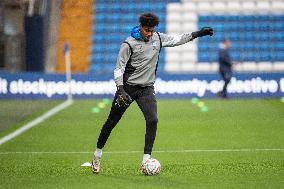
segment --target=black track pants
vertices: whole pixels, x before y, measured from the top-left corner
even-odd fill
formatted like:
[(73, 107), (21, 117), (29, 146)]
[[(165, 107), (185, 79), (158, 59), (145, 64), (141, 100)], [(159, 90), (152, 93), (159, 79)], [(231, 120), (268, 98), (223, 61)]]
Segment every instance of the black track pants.
[[(133, 86), (125, 84), (124, 87), (125, 91), (130, 95), (132, 99), (136, 101), (143, 114), (146, 121), (146, 130), (145, 139), (144, 154), (151, 154), (156, 135), (157, 125), (158, 121), (157, 114), (157, 104), (155, 96), (154, 88), (151, 86), (147, 87)], [(104, 146), (112, 130), (117, 124), (121, 118), (127, 108), (123, 107), (119, 107), (115, 106), (115, 102), (118, 94), (116, 94), (112, 103), (111, 110), (107, 119), (101, 130), (98, 140), (97, 144), (97, 148), (102, 149)]]
[(224, 96), (227, 96), (227, 87), (230, 82), (232, 77), (232, 73), (231, 69), (220, 69), (220, 73), (222, 78), (224, 82), (224, 84), (222, 92)]

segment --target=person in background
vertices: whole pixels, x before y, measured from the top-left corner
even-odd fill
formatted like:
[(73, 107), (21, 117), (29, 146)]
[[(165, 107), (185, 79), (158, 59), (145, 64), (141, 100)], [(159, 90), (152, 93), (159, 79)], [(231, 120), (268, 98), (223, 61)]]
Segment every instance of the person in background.
[(217, 93), (219, 97), (224, 98), (228, 98), (227, 93), (227, 87), (231, 80), (232, 76), (232, 61), (230, 56), (229, 51), (231, 47), (231, 41), (227, 39), (224, 39), (220, 45), (219, 50), (218, 56), (219, 54), (219, 72), (224, 82), (223, 90)]

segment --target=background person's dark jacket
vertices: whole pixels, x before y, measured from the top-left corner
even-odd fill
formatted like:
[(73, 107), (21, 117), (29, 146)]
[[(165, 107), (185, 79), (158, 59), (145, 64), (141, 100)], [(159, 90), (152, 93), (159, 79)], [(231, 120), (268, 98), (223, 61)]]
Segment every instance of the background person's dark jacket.
[(219, 67), (220, 65), (219, 69), (222, 70), (231, 70), (232, 68), (232, 63), (229, 53), (229, 49), (221, 48), (219, 50)]

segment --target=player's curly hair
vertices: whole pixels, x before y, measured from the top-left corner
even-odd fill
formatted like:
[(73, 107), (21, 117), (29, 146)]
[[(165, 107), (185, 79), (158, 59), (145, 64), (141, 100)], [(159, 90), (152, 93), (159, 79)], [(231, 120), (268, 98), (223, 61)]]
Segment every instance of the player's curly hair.
[(156, 14), (150, 13), (145, 13), (143, 14), (139, 17), (139, 21), (142, 26), (154, 27), (158, 25), (159, 24), (159, 20), (158, 16), (154, 15)]

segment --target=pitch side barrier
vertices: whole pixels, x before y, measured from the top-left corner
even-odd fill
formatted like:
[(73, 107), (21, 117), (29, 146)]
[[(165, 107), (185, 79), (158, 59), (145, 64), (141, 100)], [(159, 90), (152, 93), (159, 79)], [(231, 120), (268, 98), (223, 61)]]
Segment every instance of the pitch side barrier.
[[(64, 74), (23, 73), (14, 73), (0, 72), (0, 99), (11, 99), (15, 98), (28, 99), (55, 99), (66, 98), (69, 89)], [(194, 97), (205, 98), (215, 98), (217, 92), (221, 90), (223, 83), (218, 74), (159, 74), (156, 81), (155, 86), (156, 94), (158, 98), (190, 98)], [(259, 97), (264, 98), (268, 97), (275, 98), (284, 96), (284, 73), (240, 73), (236, 73), (233, 77), (228, 87), (228, 95), (231, 97), (250, 97), (255, 98)], [(116, 90), (115, 84), (111, 74), (99, 76), (95, 74), (73, 74), (71, 82), (71, 90), (74, 98), (93, 98), (112, 97)]]

